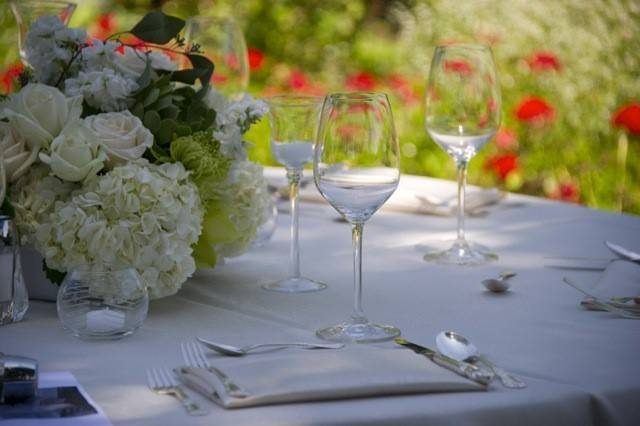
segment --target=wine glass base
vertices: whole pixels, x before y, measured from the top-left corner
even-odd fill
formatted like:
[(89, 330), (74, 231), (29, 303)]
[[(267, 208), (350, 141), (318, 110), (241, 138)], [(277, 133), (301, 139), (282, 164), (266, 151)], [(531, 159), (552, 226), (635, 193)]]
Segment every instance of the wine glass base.
[(474, 266), (481, 265), (498, 260), (498, 255), (490, 251), (487, 247), (477, 244), (460, 241), (455, 240), (450, 248), (440, 251), (427, 252), (423, 257), (425, 261), (430, 262), (453, 265)]
[(320, 338), (329, 341), (349, 343), (351, 342), (356, 343), (377, 342), (390, 340), (401, 335), (400, 329), (393, 326), (374, 324), (365, 320), (364, 322), (354, 321), (350, 321), (321, 329), (316, 331), (316, 335)]
[(270, 291), (285, 293), (301, 293), (321, 291), (327, 288), (327, 285), (323, 283), (314, 281), (304, 277), (291, 277), (278, 281), (262, 285), (263, 289)]

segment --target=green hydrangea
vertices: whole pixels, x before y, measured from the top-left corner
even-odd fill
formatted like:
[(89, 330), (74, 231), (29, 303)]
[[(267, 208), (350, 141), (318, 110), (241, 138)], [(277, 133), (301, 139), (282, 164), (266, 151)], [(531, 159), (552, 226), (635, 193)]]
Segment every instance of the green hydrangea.
[(183, 164), (187, 170), (191, 171), (191, 178), (197, 187), (203, 204), (217, 197), (216, 190), (217, 184), (225, 180), (232, 164), (232, 160), (224, 155), (221, 151), (221, 145), (219, 141), (214, 138), (211, 132), (201, 131), (187, 136), (179, 137), (172, 142), (170, 148), (170, 155), (172, 160)]

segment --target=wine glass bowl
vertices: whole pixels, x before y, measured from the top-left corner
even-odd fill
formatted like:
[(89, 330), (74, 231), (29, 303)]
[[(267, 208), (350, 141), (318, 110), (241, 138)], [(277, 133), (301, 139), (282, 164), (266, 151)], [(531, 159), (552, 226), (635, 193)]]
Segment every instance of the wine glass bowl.
[(286, 168), (289, 186), (291, 209), (290, 268), (289, 276), (285, 279), (265, 284), (263, 288), (267, 290), (289, 293), (311, 292), (326, 289), (326, 284), (301, 276), (300, 263), (298, 229), (298, 195), (299, 185), (303, 175), (303, 167), (313, 159), (315, 134), (322, 98), (313, 96), (280, 95), (264, 99), (269, 107), (269, 118), (271, 133), (271, 149), (276, 160)]
[[(247, 45), (242, 30), (236, 21), (230, 18), (196, 16), (188, 19), (185, 28), (185, 39), (188, 49), (197, 42), (203, 54), (214, 63), (215, 67), (211, 82), (215, 88), (228, 97), (237, 98), (243, 96), (249, 84), (250, 74)], [(192, 67), (185, 57), (184, 68)]]
[(325, 340), (344, 342), (371, 342), (388, 340), (400, 335), (400, 330), (393, 326), (370, 323), (362, 308), (362, 235), (365, 222), (383, 205), (396, 189), (400, 179), (399, 160), (399, 147), (391, 110), (387, 96), (379, 93), (363, 93), (331, 94), (324, 99), (314, 154), (314, 180), (320, 193), (352, 226), (354, 257), (354, 287), (355, 293), (353, 315), (348, 321), (316, 331), (317, 336)]
[(18, 40), (20, 56), (21, 60), (25, 65), (29, 65), (25, 48), (26, 36), (32, 24), (39, 18), (43, 16), (58, 16), (64, 25), (68, 24), (76, 8), (76, 3), (66, 1), (54, 0), (11, 0), (10, 5), (18, 26)]
[(427, 253), (424, 257), (426, 261), (434, 261), (438, 263), (462, 265), (478, 265), (498, 259), (497, 255), (485, 247), (470, 243), (465, 239), (464, 218), (466, 174), (468, 163), (487, 142), (495, 135), (500, 123), (501, 96), (491, 49), (487, 46), (466, 44), (452, 44), (437, 47), (432, 60), (425, 98), (425, 127), (430, 137), (456, 162), (458, 187), (457, 236), (448, 250)]

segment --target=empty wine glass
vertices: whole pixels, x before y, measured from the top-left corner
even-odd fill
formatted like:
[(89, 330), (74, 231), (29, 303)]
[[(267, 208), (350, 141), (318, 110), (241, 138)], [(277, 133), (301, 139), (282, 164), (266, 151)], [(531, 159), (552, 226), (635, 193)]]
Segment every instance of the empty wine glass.
[(18, 38), (20, 58), (24, 65), (28, 65), (27, 57), (24, 45), (26, 40), (26, 36), (32, 24), (39, 18), (43, 16), (58, 16), (63, 24), (67, 25), (77, 5), (72, 2), (53, 0), (11, 0), (10, 6), (18, 25)]
[(326, 285), (301, 276), (298, 240), (298, 195), (299, 183), (303, 175), (303, 167), (312, 160), (313, 156), (315, 132), (322, 98), (311, 96), (280, 95), (271, 97), (266, 99), (269, 106), (269, 118), (271, 130), (271, 149), (276, 160), (286, 168), (290, 192), (291, 214), (290, 266), (290, 276), (286, 279), (266, 284), (262, 287), (268, 290), (292, 293), (317, 291), (326, 288)]
[[(243, 33), (239, 25), (232, 18), (205, 17), (198, 16), (187, 19), (185, 34), (187, 46), (197, 43), (205, 56), (215, 64), (215, 68), (211, 82), (217, 89), (226, 96), (233, 98), (241, 97), (245, 92), (248, 86), (250, 73), (249, 68), (247, 47)], [(191, 67), (187, 63), (184, 67)]]
[(497, 259), (497, 255), (491, 252), (485, 247), (468, 243), (465, 238), (464, 220), (466, 175), (468, 162), (494, 135), (500, 122), (501, 96), (491, 49), (487, 46), (460, 44), (437, 46), (432, 62), (426, 94), (425, 126), (428, 133), (436, 143), (456, 161), (458, 189), (457, 194), (458, 207), (457, 212), (457, 237), (450, 248), (443, 251), (430, 252), (424, 256), (424, 260), (447, 264), (468, 265), (478, 265)]
[(387, 200), (396, 189), (400, 178), (399, 163), (399, 146), (389, 101), (384, 93), (360, 93), (333, 94), (326, 97), (322, 107), (314, 157), (314, 180), (321, 194), (352, 226), (354, 261), (354, 309), (351, 319), (339, 324), (318, 330), (317, 336), (330, 341), (353, 342), (369, 342), (387, 340), (399, 336), (401, 331), (393, 326), (373, 324), (366, 317), (362, 308), (362, 236), (364, 224)]

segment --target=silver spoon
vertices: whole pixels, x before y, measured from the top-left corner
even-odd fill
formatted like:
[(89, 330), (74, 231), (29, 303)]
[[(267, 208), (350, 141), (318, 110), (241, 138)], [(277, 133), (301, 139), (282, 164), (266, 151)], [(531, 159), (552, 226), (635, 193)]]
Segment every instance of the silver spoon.
[(262, 348), (274, 348), (297, 347), (308, 349), (338, 349), (344, 347), (344, 344), (340, 343), (336, 344), (312, 343), (301, 342), (283, 343), (277, 343), (257, 344), (240, 347), (212, 342), (198, 337), (197, 340), (206, 347), (219, 353), (230, 356), (243, 356), (254, 350)]
[(492, 292), (499, 293), (503, 292), (509, 289), (510, 285), (508, 279), (518, 275), (514, 272), (507, 271), (500, 273), (499, 278), (486, 279), (481, 282), (488, 290)]
[(436, 338), (436, 346), (441, 353), (459, 361), (464, 361), (473, 363), (478, 361), (484, 364), (493, 371), (505, 387), (515, 389), (520, 389), (526, 387), (526, 384), (513, 375), (498, 367), (481, 354), (473, 343), (463, 336), (457, 333), (450, 331), (443, 331), (438, 334)]

